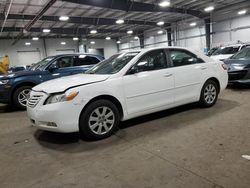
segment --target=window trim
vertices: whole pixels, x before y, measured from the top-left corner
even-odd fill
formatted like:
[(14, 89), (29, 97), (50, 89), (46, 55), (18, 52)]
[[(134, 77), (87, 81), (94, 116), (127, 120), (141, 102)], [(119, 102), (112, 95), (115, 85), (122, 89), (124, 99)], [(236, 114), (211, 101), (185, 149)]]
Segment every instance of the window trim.
[[(205, 63), (205, 61), (201, 58), (197, 56), (197, 55), (192, 52), (185, 49), (170, 48), (168, 49), (166, 49), (168, 56), (169, 62), (170, 60), (171, 68), (180, 67), (193, 65)], [(198, 62), (191, 64), (179, 66), (174, 66), (171, 56), (171, 52), (170, 54), (171, 51), (181, 51), (186, 52), (191, 54), (196, 58), (202, 60), (202, 62), (196, 63)]]
[(129, 73), (129, 72), (132, 68), (134, 66), (138, 63), (139, 63), (140, 59), (142, 58), (149, 53), (153, 52), (154, 51), (164, 51), (166, 63), (167, 67), (155, 70), (145, 71), (137, 72), (139, 73), (144, 72), (148, 72), (161, 70), (165, 69), (170, 68), (170, 62), (168, 61), (168, 57), (166, 51), (166, 49), (164, 48), (160, 49), (153, 49), (146, 52), (138, 58), (134, 64), (130, 66), (130, 67), (126, 72), (124, 75), (124, 76), (128, 75), (132, 75), (130, 74)]

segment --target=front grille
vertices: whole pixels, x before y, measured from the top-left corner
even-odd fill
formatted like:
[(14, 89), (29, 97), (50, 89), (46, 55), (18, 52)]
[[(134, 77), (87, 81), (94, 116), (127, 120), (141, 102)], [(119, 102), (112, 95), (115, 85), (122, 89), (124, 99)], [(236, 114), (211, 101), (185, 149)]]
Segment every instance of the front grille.
[(246, 75), (248, 71), (249, 70), (243, 70), (241, 71), (230, 72), (228, 73), (229, 77), (229, 81), (235, 80), (239, 80), (243, 79)]
[(32, 95), (28, 101), (28, 106), (32, 108), (33, 108), (38, 104), (41, 99), (42, 99), (43, 95), (39, 94), (40, 95), (36, 94), (38, 95)]

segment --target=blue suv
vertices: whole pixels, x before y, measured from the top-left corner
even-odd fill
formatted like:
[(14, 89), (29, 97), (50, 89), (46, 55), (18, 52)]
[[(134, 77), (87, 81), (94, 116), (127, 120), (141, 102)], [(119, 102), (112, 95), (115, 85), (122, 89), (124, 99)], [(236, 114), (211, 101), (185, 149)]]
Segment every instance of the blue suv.
[(45, 81), (61, 77), (85, 72), (87, 70), (104, 59), (102, 56), (87, 54), (66, 54), (62, 55), (52, 56), (46, 58), (30, 67), (29, 70), (23, 71), (18, 72), (6, 75), (0, 75), (0, 103), (10, 104), (20, 109), (26, 109), (26, 103), (29, 98), (29, 94), (32, 87)]

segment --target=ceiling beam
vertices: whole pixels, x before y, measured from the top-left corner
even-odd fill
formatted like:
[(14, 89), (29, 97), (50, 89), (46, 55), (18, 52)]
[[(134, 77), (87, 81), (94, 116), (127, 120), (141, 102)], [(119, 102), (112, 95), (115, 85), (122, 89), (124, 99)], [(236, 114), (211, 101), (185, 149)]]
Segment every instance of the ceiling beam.
[(161, 7), (157, 5), (148, 3), (139, 2), (128, 0), (100, 0), (102, 1), (96, 0), (63, 0), (61, 1), (79, 4), (93, 6), (103, 8), (114, 9), (129, 12), (127, 11), (147, 12), (167, 12), (184, 14), (188, 14), (199, 18), (203, 18), (205, 15), (203, 12), (196, 10), (180, 8), (172, 7)]
[(12, 44), (13, 45), (20, 39), (22, 38), (24, 30), (25, 31), (29, 31), (31, 28), (36, 22), (36, 21), (40, 19), (43, 15), (56, 1), (57, 0), (50, 0), (39, 12), (30, 22), (26, 25), (25, 26), (23, 29), (18, 35), (16, 39)]
[[(51, 32), (49, 33), (56, 34), (63, 34), (75, 36), (81, 36), (83, 35), (88, 36), (86, 35), (94, 36), (94, 34), (90, 34), (90, 29), (84, 28), (51, 28)], [(127, 32), (127, 30), (123, 30), (105, 29), (98, 29), (97, 31), (102, 34), (117, 33), (126, 34)], [(20, 27), (5, 27), (3, 31), (4, 32), (23, 32), (24, 28)], [(43, 28), (32, 28), (34, 27), (30, 28), (29, 32), (39, 33), (43, 32)], [(138, 31), (134, 30), (134, 34), (140, 33), (143, 31)]]
[[(103, 18), (85, 17), (78, 17), (70, 16), (68, 21), (64, 22), (67, 23), (83, 24), (88, 25), (116, 25), (116, 19), (107, 18)], [(9, 14), (7, 18), (8, 19), (27, 20), (33, 20), (35, 17), (35, 15), (21, 14)], [(156, 26), (156, 22), (145, 21), (133, 20), (123, 20), (126, 22), (123, 24), (139, 25), (143, 25)], [(49, 21), (55, 21), (55, 22), (59, 21), (59, 16), (43, 16), (38, 20)], [(0, 14), (0, 20), (4, 19), (4, 15), (2, 14)]]

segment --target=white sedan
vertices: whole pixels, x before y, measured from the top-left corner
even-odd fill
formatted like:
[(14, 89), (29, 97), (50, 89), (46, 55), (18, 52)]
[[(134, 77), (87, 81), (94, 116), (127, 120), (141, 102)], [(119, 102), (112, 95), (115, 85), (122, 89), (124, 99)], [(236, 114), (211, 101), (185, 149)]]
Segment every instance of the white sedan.
[(57, 132), (76, 132), (80, 131), (84, 136), (90, 139), (101, 139), (110, 136), (118, 127), (119, 122), (147, 114), (194, 102), (198, 102), (204, 107), (211, 107), (216, 103), (218, 95), (227, 85), (228, 81), (227, 67), (223, 62), (217, 61), (195, 51), (184, 48), (174, 47), (146, 49), (136, 51), (117, 54), (99, 63), (84, 74), (80, 74), (45, 82), (33, 88), (28, 103), (27, 111), (33, 125), (39, 129)]

